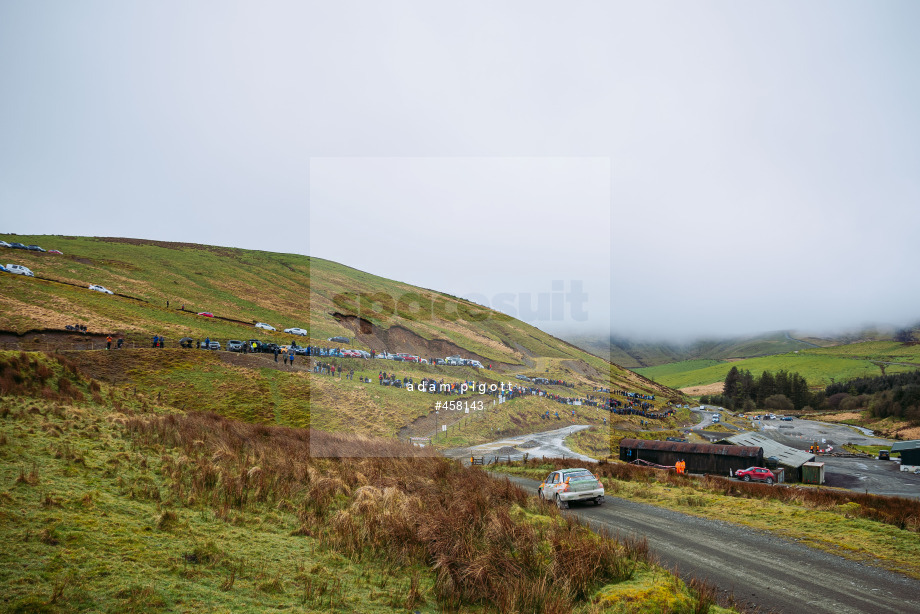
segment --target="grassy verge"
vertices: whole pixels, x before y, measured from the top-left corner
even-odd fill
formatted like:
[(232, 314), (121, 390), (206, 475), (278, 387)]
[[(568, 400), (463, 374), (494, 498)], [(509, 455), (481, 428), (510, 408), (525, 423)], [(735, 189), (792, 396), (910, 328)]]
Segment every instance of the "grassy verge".
[[(843, 444), (843, 449), (849, 452), (867, 454), (877, 458), (879, 453), (882, 450), (890, 450), (890, 446), (863, 445), (851, 444)], [(896, 458), (900, 454), (896, 453), (891, 456)]]
[(574, 452), (598, 459), (605, 459), (611, 454), (610, 441), (610, 428), (602, 426), (592, 426), (591, 428), (574, 433), (565, 439), (565, 445)]
[[(602, 478), (608, 494), (659, 506), (702, 517), (718, 519), (772, 532), (851, 559), (865, 562), (920, 578), (920, 501), (808, 487), (777, 487), (739, 482), (719, 477), (678, 476), (672, 472), (642, 468), (617, 462), (589, 466)], [(540, 480), (556, 468), (573, 465), (567, 461), (541, 463), (532, 462), (488, 466), (491, 470)]]

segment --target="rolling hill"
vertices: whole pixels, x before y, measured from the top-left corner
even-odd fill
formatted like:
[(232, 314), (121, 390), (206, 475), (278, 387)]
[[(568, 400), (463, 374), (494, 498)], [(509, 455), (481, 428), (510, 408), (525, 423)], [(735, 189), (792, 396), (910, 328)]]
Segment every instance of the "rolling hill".
[(609, 340), (586, 336), (574, 337), (569, 340), (575, 345), (598, 356), (608, 357), (614, 362), (630, 369), (635, 369), (693, 360), (723, 360), (731, 358), (749, 358), (790, 352), (836, 343), (826, 340), (820, 342), (816, 339), (800, 337), (784, 330), (758, 335), (726, 338), (722, 339), (704, 339), (686, 343), (652, 342), (637, 341), (624, 337), (612, 336)]

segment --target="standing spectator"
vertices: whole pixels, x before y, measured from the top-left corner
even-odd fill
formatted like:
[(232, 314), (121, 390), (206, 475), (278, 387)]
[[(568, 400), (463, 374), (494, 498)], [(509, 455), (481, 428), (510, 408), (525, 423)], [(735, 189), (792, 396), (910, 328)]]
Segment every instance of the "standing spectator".
[(283, 361), (285, 365), (285, 367), (288, 363), (288, 358), (286, 354), (284, 355), (283, 356)]
[(117, 348), (120, 349), (122, 348), (124, 341), (123, 337), (119, 337), (118, 341), (117, 342)]
[(210, 349), (210, 341), (209, 337), (206, 337), (205, 344), (205, 349), (211, 350)]
[(295, 353), (294, 347), (291, 347), (289, 351), (289, 355), (288, 359), (291, 366), (293, 366), (294, 363)]
[(166, 302), (167, 309), (168, 308), (169, 308), (170, 303), (168, 299)]
[(107, 345), (106, 349), (109, 350), (111, 349), (112, 339), (112, 337), (111, 336), (107, 336)]
[(156, 348), (158, 343), (159, 338), (156, 334), (153, 338), (153, 347)]

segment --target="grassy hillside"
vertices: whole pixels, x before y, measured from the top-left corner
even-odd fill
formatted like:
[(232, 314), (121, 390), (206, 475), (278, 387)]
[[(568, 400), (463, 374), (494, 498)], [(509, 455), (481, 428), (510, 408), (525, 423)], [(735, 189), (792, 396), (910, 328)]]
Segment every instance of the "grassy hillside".
[(882, 375), (882, 366), (887, 374), (920, 369), (920, 345), (907, 345), (892, 341), (876, 341), (823, 348), (814, 348), (792, 353), (733, 361), (716, 362), (704, 361), (689, 361), (640, 369), (637, 372), (658, 382), (677, 389), (723, 381), (729, 370), (734, 366), (741, 370), (746, 369), (757, 375), (767, 370), (775, 373), (780, 370), (795, 371), (804, 376), (812, 387), (823, 387), (835, 381), (843, 381), (857, 377)]
[[(693, 589), (649, 560), (645, 543), (599, 535), (509, 484), (495, 481), (482, 472), (395, 442), (248, 423), (205, 412), (181, 412), (163, 403), (162, 390), (121, 388), (84, 377), (78, 366), (62, 356), (0, 351), (0, 540), (0, 610), (12, 612), (263, 612), (267, 610), (307, 612), (602, 612), (725, 611), (712, 605), (713, 593), (701, 584)], [(178, 357), (171, 368), (184, 369)]]
[[(550, 392), (584, 399), (600, 386), (656, 395), (662, 404), (680, 394), (585, 352), (524, 323), (448, 295), (371, 275), (333, 262), (304, 256), (207, 246), (126, 239), (47, 236), (6, 238), (62, 251), (63, 255), (6, 250), (5, 258), (31, 267), (37, 278), (0, 274), (0, 348), (68, 351), (88, 374), (121, 387), (156, 392), (162, 403), (181, 410), (212, 411), (243, 421), (388, 437), (427, 436), (434, 432), (435, 403), (443, 398), (377, 385), (378, 371), (395, 372), (399, 378), (517, 384), (514, 374), (560, 379), (573, 384), (572, 388), (550, 388)], [(290, 368), (268, 356), (177, 349), (180, 337), (218, 340), (254, 338), (281, 343), (332, 345), (326, 338), (338, 335), (353, 338), (352, 348), (411, 352), (427, 358), (459, 354), (494, 365), (492, 370), (339, 358), (332, 360), (340, 371), (355, 369), (355, 380), (315, 376), (302, 356)], [(495, 414), (471, 431), (459, 424), (443, 439), (474, 442), (500, 431), (523, 433), (543, 428), (538, 417), (548, 403), (527, 403), (517, 399), (502, 415)], [(254, 328), (258, 320), (282, 329), (296, 326), (310, 330), (308, 338)], [(106, 335), (125, 336), (129, 347), (118, 352), (99, 351)], [(151, 349), (150, 338), (155, 334), (167, 337), (167, 349)], [(64, 326), (76, 323), (87, 326), (89, 335), (63, 332)], [(88, 290), (89, 283), (100, 283), (118, 294), (109, 296)], [(446, 414), (438, 424), (461, 422), (462, 417)], [(198, 311), (212, 312), (215, 319), (197, 315)]]

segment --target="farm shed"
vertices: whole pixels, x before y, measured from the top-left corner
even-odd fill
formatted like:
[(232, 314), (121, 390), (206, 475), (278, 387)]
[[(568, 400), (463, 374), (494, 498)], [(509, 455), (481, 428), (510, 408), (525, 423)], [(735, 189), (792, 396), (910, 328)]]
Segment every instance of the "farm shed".
[(807, 462), (802, 465), (802, 482), (809, 484), (816, 484), (820, 485), (825, 483), (825, 464), (817, 462)]
[(732, 471), (763, 464), (763, 452), (761, 448), (729, 445), (707, 444), (652, 440), (622, 439), (619, 445), (619, 459), (630, 463), (637, 460), (660, 465), (673, 467), (678, 460), (685, 460), (688, 472), (727, 475)]
[(900, 452), (901, 456), (901, 466), (920, 466), (920, 440), (909, 440), (911, 441), (898, 442), (892, 445), (891, 449), (891, 453), (895, 453)]
[(806, 463), (815, 461), (815, 455), (808, 452), (796, 449), (779, 443), (761, 434), (752, 432), (744, 432), (719, 441), (723, 443), (741, 446), (760, 446), (763, 450), (764, 459), (775, 459), (778, 466), (785, 468), (786, 482), (793, 482), (802, 481), (802, 466)]

